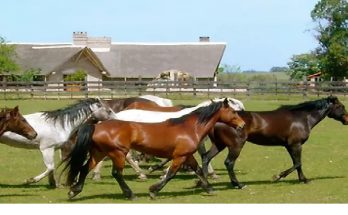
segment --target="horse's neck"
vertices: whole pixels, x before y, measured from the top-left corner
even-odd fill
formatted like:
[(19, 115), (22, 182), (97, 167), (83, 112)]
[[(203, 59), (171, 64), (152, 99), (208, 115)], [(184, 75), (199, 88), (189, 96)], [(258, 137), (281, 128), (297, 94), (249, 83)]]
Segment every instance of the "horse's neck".
[(213, 127), (215, 125), (219, 118), (219, 114), (217, 113), (216, 113), (206, 122), (202, 123), (198, 122), (198, 116), (196, 116), (196, 122), (192, 124), (194, 124), (194, 129), (196, 132), (196, 136), (200, 143), (203, 139)]
[(315, 126), (327, 116), (329, 112), (329, 107), (319, 110), (313, 111), (309, 113), (308, 114), (307, 120), (308, 122), (309, 127), (312, 128)]

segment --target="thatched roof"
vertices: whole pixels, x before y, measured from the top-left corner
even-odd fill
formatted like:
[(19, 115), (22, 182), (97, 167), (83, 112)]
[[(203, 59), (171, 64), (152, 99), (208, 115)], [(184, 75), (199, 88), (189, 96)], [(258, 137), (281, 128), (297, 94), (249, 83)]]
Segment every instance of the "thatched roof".
[[(96, 57), (101, 64), (98, 68), (106, 69), (107, 74), (113, 77), (127, 77), (132, 78), (136, 77), (153, 78), (164, 71), (173, 69), (187, 72), (196, 77), (213, 77), (215, 71), (218, 66), (223, 55), (226, 43), (202, 42), (196, 42), (194, 43), (116, 43), (111, 44), (110, 49), (101, 51), (93, 48), (88, 50), (93, 52), (91, 56)], [(68, 44), (16, 44), (17, 59), (16, 60), (23, 70), (34, 68), (41, 68), (42, 74), (47, 75), (85, 49), (85, 47)]]

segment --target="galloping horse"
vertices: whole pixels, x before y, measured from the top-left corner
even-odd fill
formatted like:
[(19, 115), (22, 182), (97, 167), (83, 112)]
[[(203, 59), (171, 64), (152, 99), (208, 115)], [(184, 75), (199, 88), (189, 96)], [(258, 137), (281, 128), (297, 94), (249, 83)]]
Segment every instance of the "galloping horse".
[(311, 129), (327, 116), (341, 122), (346, 126), (348, 123), (348, 116), (344, 106), (336, 97), (330, 96), (326, 98), (313, 101), (310, 101), (295, 105), (281, 106), (278, 110), (260, 112), (246, 111), (237, 112), (247, 125), (241, 131), (237, 131), (233, 128), (221, 123), (217, 123), (209, 136), (212, 142), (212, 147), (203, 157), (203, 171), (206, 178), (207, 174), (207, 166), (211, 159), (214, 157), (226, 147), (228, 148), (229, 152), (225, 161), (225, 165), (228, 171), (232, 185), (238, 188), (243, 188), (244, 185), (238, 182), (234, 172), (234, 168), (235, 162), (239, 155), (246, 141), (259, 145), (272, 146), (284, 146), (290, 155), (293, 162), (293, 166), (274, 177), (275, 182), (285, 177), (296, 169), (298, 173), (298, 177), (300, 182), (308, 183), (308, 179), (304, 175), (302, 169), (301, 156), (302, 146), (309, 137)]
[(109, 108), (104, 106), (98, 99), (89, 99), (88, 100), (84, 100), (65, 108), (53, 111), (39, 112), (23, 116), (33, 127), (37, 131), (37, 136), (29, 140), (21, 136), (11, 132), (5, 132), (0, 138), (0, 142), (12, 146), (23, 148), (39, 148), (43, 156), (43, 160), (47, 169), (39, 175), (26, 180), (27, 184), (39, 182), (44, 177), (49, 176), (49, 184), (52, 186), (56, 186), (56, 182), (54, 176), (54, 153), (55, 149), (60, 148), (67, 140), (71, 132), (87, 118), (92, 116), (99, 120), (105, 120), (111, 118), (114, 113)]
[[(207, 180), (203, 177), (202, 172), (193, 155), (199, 144), (216, 122), (224, 122), (231, 126), (243, 127), (244, 123), (238, 115), (228, 104), (228, 100), (226, 99), (222, 102), (212, 102), (210, 105), (201, 107), (184, 116), (177, 118), (169, 119), (163, 122), (155, 123), (145, 123), (114, 120), (105, 121), (98, 124), (86, 124), (80, 128), (78, 132), (76, 145), (69, 157), (66, 167), (69, 169), (67, 179), (67, 184), (71, 185), (68, 198), (72, 198), (82, 191), (85, 179), (89, 171), (94, 168), (96, 164), (106, 156), (110, 157), (113, 163), (113, 167), (112, 174), (119, 184), (125, 196), (130, 199), (135, 197), (133, 193), (124, 180), (122, 172), (124, 167), (126, 154), (132, 149), (152, 155), (173, 159), (172, 164), (166, 176), (159, 183), (155, 184), (150, 187), (150, 196), (153, 197), (162, 189), (169, 180), (173, 178), (180, 167), (184, 162), (191, 167), (202, 181), (202, 186), (209, 192), (211, 189)], [(85, 164), (88, 153), (90, 157)], [(78, 175), (79, 175), (77, 183), (74, 183)]]
[(0, 136), (2, 136), (6, 131), (10, 131), (20, 135), (30, 140), (34, 139), (37, 135), (36, 131), (35, 131), (31, 126), (20, 113), (17, 105), (14, 109), (8, 108), (2, 108), (0, 111)]

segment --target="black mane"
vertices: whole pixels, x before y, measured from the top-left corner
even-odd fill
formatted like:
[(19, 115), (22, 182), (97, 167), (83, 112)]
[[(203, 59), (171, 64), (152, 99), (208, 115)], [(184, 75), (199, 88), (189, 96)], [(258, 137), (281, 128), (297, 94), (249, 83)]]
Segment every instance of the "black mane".
[(328, 98), (325, 98), (321, 99), (313, 101), (309, 101), (294, 105), (284, 105), (280, 106), (277, 110), (281, 110), (300, 111), (308, 111), (322, 109), (327, 108), (330, 103), (330, 102)]
[(172, 118), (168, 120), (173, 124), (179, 124), (184, 122), (186, 118), (192, 115), (197, 115), (198, 117), (198, 122), (203, 124), (204, 123), (205, 123), (221, 108), (223, 104), (223, 102), (212, 102), (210, 105), (206, 106), (200, 107), (192, 112), (177, 118)]
[(72, 124), (77, 120), (83, 117), (87, 116), (92, 112), (91, 107), (92, 104), (99, 102), (98, 100), (93, 98), (90, 98), (85, 100), (81, 100), (77, 103), (71, 105), (67, 107), (59, 109), (52, 111), (46, 111), (42, 114), (44, 115), (46, 119), (51, 119), (56, 122), (58, 121), (63, 127), (65, 121), (66, 121), (71, 124)]

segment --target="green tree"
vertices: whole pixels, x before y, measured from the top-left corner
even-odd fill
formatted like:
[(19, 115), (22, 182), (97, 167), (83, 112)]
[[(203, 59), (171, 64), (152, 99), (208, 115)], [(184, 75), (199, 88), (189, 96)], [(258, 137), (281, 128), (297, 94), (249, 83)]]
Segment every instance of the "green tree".
[(344, 77), (348, 77), (348, 4), (347, 0), (320, 0), (315, 6), (311, 13), (311, 16), (314, 22), (318, 25), (316, 29), (317, 33), (316, 38), (319, 42), (319, 46), (315, 51), (320, 63), (320, 69), (326, 79), (333, 76), (336, 80), (340, 80)]
[(315, 54), (311, 53), (307, 54), (293, 55), (290, 62), (288, 62), (290, 79), (295, 80), (302, 80), (308, 75), (316, 73), (320, 71), (319, 67), (319, 63), (318, 59)]
[(84, 81), (86, 76), (86, 72), (84, 70), (80, 69), (78, 70), (74, 73), (68, 75), (64, 77), (64, 81)]
[(271, 72), (289, 72), (289, 68), (287, 67), (283, 67), (275, 66), (271, 68), (270, 71)]
[(0, 36), (0, 74), (2, 74), (6, 72), (16, 72), (19, 70), (19, 66), (16, 63), (13, 58), (14, 58), (16, 54), (14, 45), (10, 45), (6, 44), (6, 42), (4, 38)]

